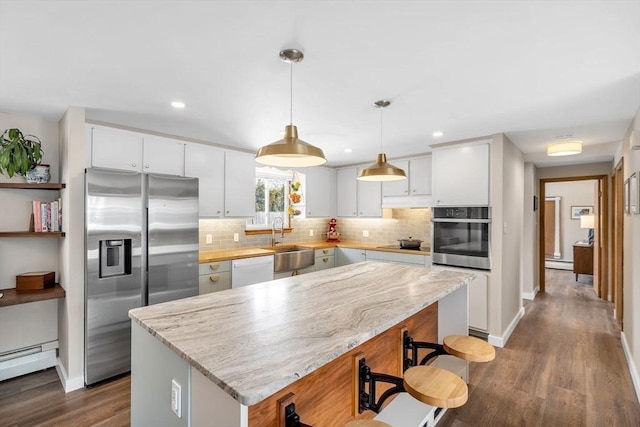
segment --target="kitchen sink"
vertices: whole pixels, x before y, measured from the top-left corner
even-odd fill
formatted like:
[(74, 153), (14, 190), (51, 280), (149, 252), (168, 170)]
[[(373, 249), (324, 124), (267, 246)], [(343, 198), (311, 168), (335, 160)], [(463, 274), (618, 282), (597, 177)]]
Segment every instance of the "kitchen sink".
[(315, 261), (315, 251), (311, 249), (292, 247), (294, 248), (276, 248), (274, 258), (274, 272), (283, 272), (303, 269), (313, 265)]

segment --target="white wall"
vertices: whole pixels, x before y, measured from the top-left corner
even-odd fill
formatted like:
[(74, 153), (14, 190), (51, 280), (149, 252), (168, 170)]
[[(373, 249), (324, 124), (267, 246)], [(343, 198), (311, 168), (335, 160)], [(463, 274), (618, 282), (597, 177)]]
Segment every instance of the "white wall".
[(62, 192), (63, 210), (66, 214), (66, 220), (62, 225), (67, 237), (61, 240), (60, 261), (61, 285), (66, 289), (66, 298), (59, 301), (59, 337), (60, 345), (58, 371), (64, 387), (67, 392), (84, 386), (84, 171), (86, 158), (85, 129), (85, 112), (83, 108), (69, 107), (60, 122), (61, 160), (61, 176), (67, 187)]
[[(640, 369), (640, 214), (624, 214), (624, 256), (623, 279), (623, 327), (622, 340), (628, 360), (637, 395), (640, 397), (640, 379), (638, 373)], [(640, 135), (640, 109), (639, 109), (623, 140), (624, 172), (624, 179), (628, 178), (632, 173), (640, 171), (640, 150), (629, 150), (629, 143), (632, 130)]]
[(597, 180), (589, 180), (587, 181), (576, 181), (550, 182), (545, 184), (545, 197), (560, 197), (560, 252), (562, 260), (573, 261), (573, 244), (577, 241), (586, 240), (588, 235), (588, 230), (580, 228), (580, 220), (571, 219), (571, 206), (589, 206), (593, 207), (595, 213), (596, 205), (595, 195), (597, 190)]
[(538, 219), (540, 200), (537, 200), (538, 208), (535, 212), (533, 209), (533, 197), (538, 197), (537, 174), (537, 168), (531, 163), (524, 163), (524, 188), (523, 211), (523, 228), (522, 251), (522, 297), (528, 299), (533, 299), (539, 288), (538, 271), (538, 251), (535, 250), (536, 241), (538, 234)]

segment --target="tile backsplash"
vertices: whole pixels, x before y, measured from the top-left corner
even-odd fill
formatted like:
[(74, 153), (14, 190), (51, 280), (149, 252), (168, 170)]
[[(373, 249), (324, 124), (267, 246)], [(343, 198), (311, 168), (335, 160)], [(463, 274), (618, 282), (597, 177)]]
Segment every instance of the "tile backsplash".
[[(341, 233), (341, 240), (387, 244), (397, 243), (397, 239), (410, 237), (424, 241), (422, 247), (430, 247), (431, 233), (430, 221), (431, 215), (431, 209), (385, 209), (385, 218), (338, 218), (337, 230)], [(271, 241), (271, 235), (245, 235), (245, 218), (238, 219), (201, 219), (199, 223), (199, 247), (201, 251), (261, 246), (269, 246)], [(329, 218), (302, 219), (293, 218), (292, 223), (293, 230), (282, 239), (284, 244), (291, 244), (316, 241), (324, 241), (328, 225)], [(212, 244), (206, 244), (206, 234), (211, 234)], [(239, 239), (238, 243), (233, 241), (234, 233), (238, 233)], [(369, 237), (363, 237), (363, 231), (368, 231)], [(313, 237), (308, 236), (313, 229)]]

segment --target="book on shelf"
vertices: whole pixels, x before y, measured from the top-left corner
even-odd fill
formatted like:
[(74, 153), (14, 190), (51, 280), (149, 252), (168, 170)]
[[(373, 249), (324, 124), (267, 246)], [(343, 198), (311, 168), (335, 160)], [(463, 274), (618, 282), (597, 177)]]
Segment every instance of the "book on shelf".
[(33, 214), (33, 232), (62, 232), (62, 212), (61, 205), (62, 207), (61, 199), (59, 198), (53, 201), (47, 202), (32, 200)]

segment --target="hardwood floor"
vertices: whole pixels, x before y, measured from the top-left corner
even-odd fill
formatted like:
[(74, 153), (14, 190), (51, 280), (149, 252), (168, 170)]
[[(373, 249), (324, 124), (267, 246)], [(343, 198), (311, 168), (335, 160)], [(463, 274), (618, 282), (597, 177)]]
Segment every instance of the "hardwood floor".
[(640, 410), (621, 345), (619, 330), (613, 316), (613, 304), (596, 298), (589, 276), (580, 275), (577, 283), (571, 271), (547, 270), (547, 292), (526, 305), (526, 312), (504, 349), (497, 349), (494, 362), (471, 364), (468, 402), (462, 407), (447, 411), (438, 426), (640, 426)]
[[(471, 379), (468, 402), (460, 408), (449, 410), (438, 425), (459, 427), (474, 426), (640, 426), (640, 406), (637, 401), (621, 346), (619, 330), (612, 316), (612, 304), (596, 298), (588, 276), (581, 275), (577, 283), (571, 271), (547, 270), (547, 292), (526, 305), (526, 313), (504, 349), (496, 349), (496, 358), (493, 362), (471, 364)], [(84, 389), (64, 394), (55, 370), (51, 369), (0, 383), (0, 427), (17, 426), (128, 426), (130, 421), (130, 380), (127, 376), (91, 389)]]
[(130, 377), (126, 376), (90, 389), (81, 389), (65, 394), (55, 369), (48, 370), (0, 382), (0, 427), (27, 426), (64, 426), (83, 427), (87, 426), (117, 427), (130, 425)]

